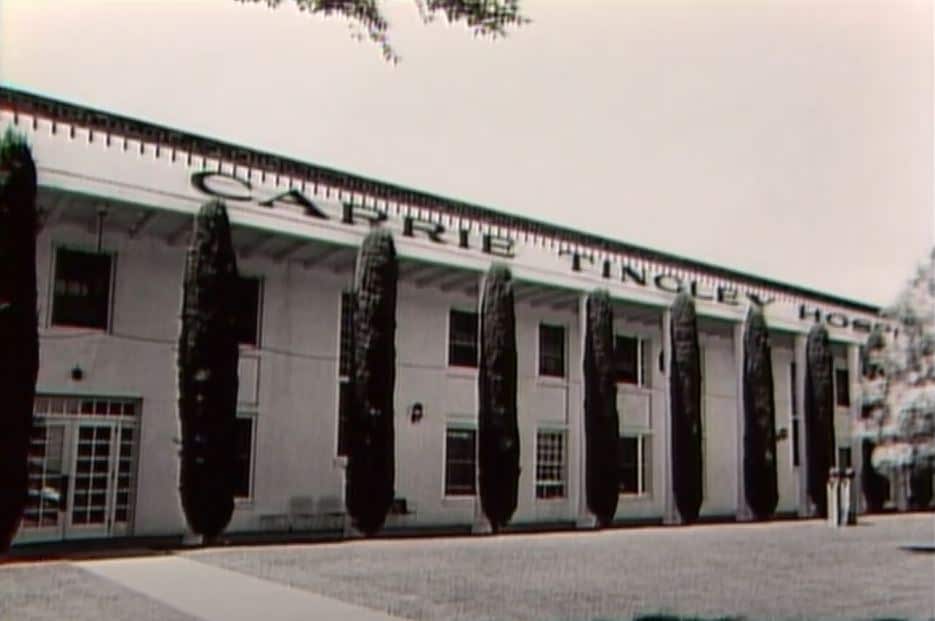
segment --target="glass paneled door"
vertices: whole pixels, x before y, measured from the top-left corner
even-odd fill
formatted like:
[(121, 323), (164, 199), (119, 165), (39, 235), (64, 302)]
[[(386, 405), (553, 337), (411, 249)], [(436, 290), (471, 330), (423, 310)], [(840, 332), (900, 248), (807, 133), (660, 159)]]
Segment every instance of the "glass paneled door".
[(103, 537), (127, 534), (131, 523), (135, 492), (135, 470), (138, 400), (100, 397), (64, 397), (39, 395), (36, 400), (34, 425), (30, 449), (30, 463), (29, 500), (16, 543), (61, 539)]

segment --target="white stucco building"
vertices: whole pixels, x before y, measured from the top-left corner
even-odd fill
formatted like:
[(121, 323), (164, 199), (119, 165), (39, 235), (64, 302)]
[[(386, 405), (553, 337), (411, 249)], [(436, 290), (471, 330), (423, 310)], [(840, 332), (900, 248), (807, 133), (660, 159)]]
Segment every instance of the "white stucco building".
[(779, 455), (779, 513), (805, 515), (803, 408), (805, 334), (815, 320), (827, 324), (835, 350), (838, 460), (855, 460), (849, 422), (856, 407), (858, 348), (877, 319), (872, 306), (411, 190), (11, 89), (0, 89), (0, 131), (10, 125), (27, 137), (38, 166), (41, 221), (38, 243), (41, 358), (31, 463), (31, 500), (16, 542), (88, 537), (181, 535), (186, 528), (178, 497), (178, 437), (175, 355), (185, 254), (195, 210), (212, 195), (226, 198), (244, 284), (239, 417), (240, 496), (229, 531), (338, 529), (342, 523), (344, 474), (340, 429), (342, 293), (351, 283), (356, 249), (370, 225), (393, 229), (401, 261), (398, 312), (396, 414), (396, 509), (386, 528), (469, 527), (475, 522), (476, 320), (478, 285), (492, 259), (509, 263), (516, 282), (521, 473), (516, 525), (573, 524), (583, 522), (582, 315), (584, 295), (598, 287), (607, 287), (615, 300), (622, 475), (618, 522), (671, 520), (666, 365), (668, 310), (676, 290), (686, 288), (696, 297), (703, 357), (704, 518), (744, 518), (741, 470), (740, 336), (750, 295), (764, 301), (772, 339)]

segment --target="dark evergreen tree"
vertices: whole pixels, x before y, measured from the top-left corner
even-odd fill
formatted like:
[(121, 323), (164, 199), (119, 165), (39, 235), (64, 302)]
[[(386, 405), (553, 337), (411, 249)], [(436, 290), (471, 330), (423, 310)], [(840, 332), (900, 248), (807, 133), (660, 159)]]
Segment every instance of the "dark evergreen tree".
[(346, 486), (346, 505), (355, 527), (368, 536), (377, 532), (384, 523), (394, 497), (395, 460), (394, 449), (394, 403), (396, 352), (395, 340), (398, 273), (398, 261), (391, 232), (377, 227), (366, 236), (358, 253), (355, 280), (355, 301), (353, 329), (353, 400), (348, 422), (348, 456)]
[(926, 462), (918, 462), (913, 464), (909, 471), (909, 493), (908, 504), (913, 509), (919, 510), (928, 508), (932, 501), (933, 495), (933, 469), (930, 463)]
[(480, 320), (480, 354), (478, 378), (479, 419), (478, 465), (479, 492), (482, 509), (495, 533), (507, 524), (516, 508), (519, 476), (520, 441), (517, 416), (517, 359), (514, 302), (511, 274), (508, 268), (498, 263), (490, 267), (484, 282)]
[(0, 412), (0, 554), (7, 551), (17, 531), (27, 499), (28, 487), (27, 457), (29, 448), (39, 356), (37, 317), (36, 246), (37, 217), (36, 210), (36, 169), (29, 147), (24, 138), (7, 129), (0, 142), (0, 345), (0, 391), (5, 402)]
[(673, 492), (677, 509), (683, 524), (697, 521), (703, 499), (702, 433), (701, 422), (701, 372), (700, 349), (694, 301), (686, 292), (678, 294), (672, 306), (671, 332), (672, 344), (672, 356), (669, 379), (672, 428), (672, 466)]
[(585, 388), (584, 407), (586, 449), (586, 495), (588, 508), (597, 518), (598, 526), (605, 527), (611, 523), (616, 512), (619, 494), (619, 465), (618, 461), (619, 431), (615, 370), (612, 303), (608, 291), (600, 290), (591, 293), (587, 298), (586, 307), (587, 319), (583, 371)]
[(872, 454), (877, 445), (871, 440), (864, 438), (861, 442), (862, 458), (861, 467), (861, 484), (866, 504), (867, 512), (872, 513), (881, 512), (889, 495), (889, 480), (877, 471), (872, 462)]
[(757, 520), (768, 519), (774, 512), (778, 502), (778, 487), (776, 453), (774, 388), (768, 329), (762, 309), (752, 306), (748, 312), (744, 335), (743, 401), (744, 405), (744, 453), (743, 460), (744, 486), (747, 503)]
[(229, 523), (234, 508), (236, 408), (237, 404), (239, 348), (237, 334), (238, 273), (227, 212), (224, 202), (212, 201), (202, 206), (195, 219), (194, 232), (186, 260), (178, 357), (179, 412), (182, 434), (180, 492), (183, 510), (191, 529), (209, 541), (217, 537)]
[(809, 330), (806, 352), (807, 363), (805, 405), (805, 430), (807, 469), (807, 489), (809, 497), (815, 504), (819, 515), (823, 517), (827, 515), (827, 482), (830, 469), (834, 462), (835, 439), (834, 428), (833, 360), (827, 331), (823, 325), (817, 324)]

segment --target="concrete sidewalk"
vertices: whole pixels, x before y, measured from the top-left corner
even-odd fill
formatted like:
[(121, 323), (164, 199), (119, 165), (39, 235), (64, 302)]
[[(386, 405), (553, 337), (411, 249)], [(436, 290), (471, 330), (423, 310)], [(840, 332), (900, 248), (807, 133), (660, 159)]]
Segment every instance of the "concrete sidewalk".
[(353, 619), (359, 621), (400, 621), (397, 617), (316, 594), (177, 556), (78, 562), (73, 564), (77, 567), (155, 600), (202, 621), (307, 621), (311, 619)]

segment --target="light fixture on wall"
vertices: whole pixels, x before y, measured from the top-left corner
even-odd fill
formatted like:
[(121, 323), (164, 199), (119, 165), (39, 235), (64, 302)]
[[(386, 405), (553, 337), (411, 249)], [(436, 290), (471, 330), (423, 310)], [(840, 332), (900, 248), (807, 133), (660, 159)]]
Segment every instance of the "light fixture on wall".
[(416, 402), (411, 405), (410, 411), (410, 419), (412, 424), (418, 423), (423, 417), (423, 404), (420, 402)]
[(776, 437), (776, 441), (782, 441), (788, 439), (788, 432), (787, 428), (783, 427), (777, 430)]
[(71, 379), (75, 381), (81, 381), (84, 376), (84, 371), (79, 365), (75, 365), (70, 371)]

